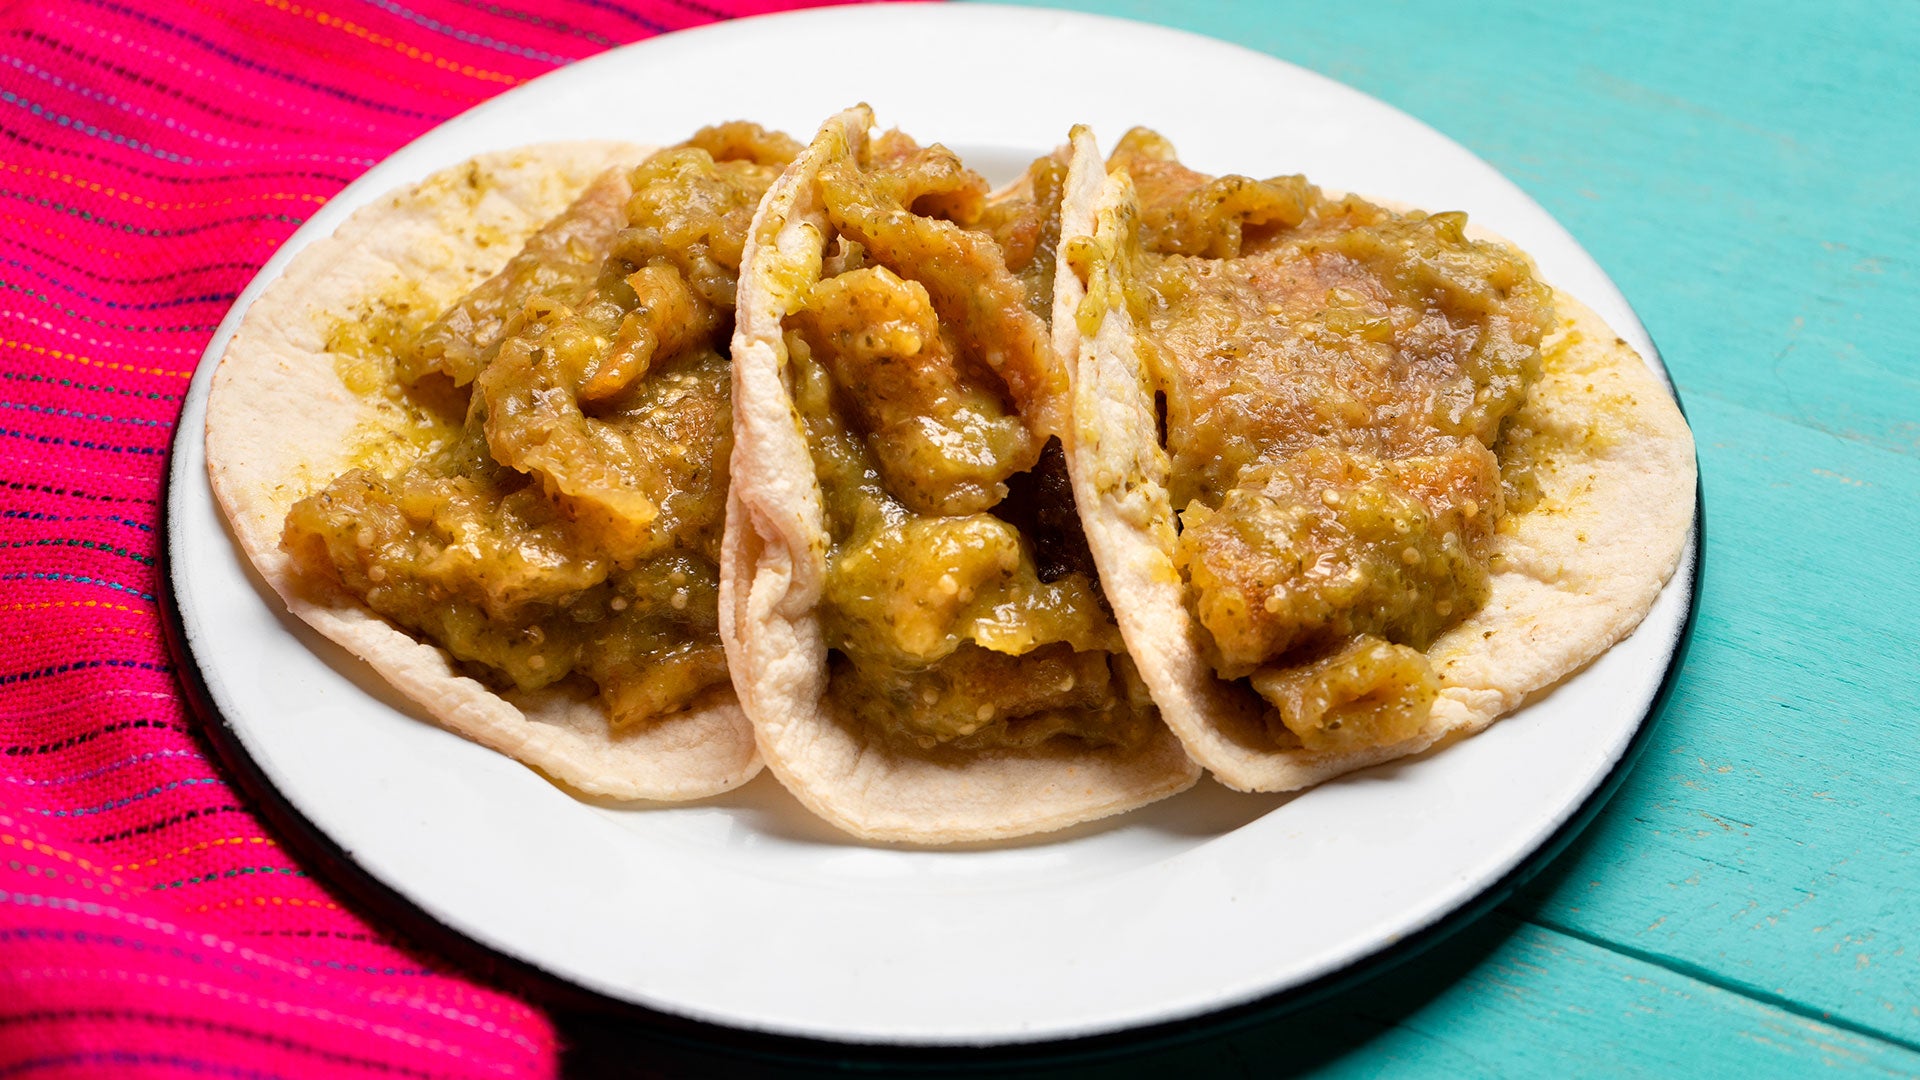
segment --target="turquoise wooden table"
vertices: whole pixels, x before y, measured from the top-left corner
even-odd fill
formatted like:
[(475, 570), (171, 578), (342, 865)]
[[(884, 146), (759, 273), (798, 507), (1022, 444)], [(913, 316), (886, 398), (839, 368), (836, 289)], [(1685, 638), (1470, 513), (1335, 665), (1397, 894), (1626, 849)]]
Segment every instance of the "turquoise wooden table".
[(1909, 4), (1418, 4), (1051, 2), (1234, 40), (1345, 82), (1419, 117), (1500, 168), (1557, 216), (1614, 277), (1659, 343), (1695, 430), (1705, 491), (1704, 581), (1694, 640), (1679, 683), (1632, 775), (1579, 841), (1494, 913), (1387, 975), (1298, 1016), (1129, 1064), (1142, 1071), (1182, 1066), (1261, 1075), (1295, 1064), (1333, 1075), (1553, 1076), (1920, 1075), (1920, 447), (1920, 6)]

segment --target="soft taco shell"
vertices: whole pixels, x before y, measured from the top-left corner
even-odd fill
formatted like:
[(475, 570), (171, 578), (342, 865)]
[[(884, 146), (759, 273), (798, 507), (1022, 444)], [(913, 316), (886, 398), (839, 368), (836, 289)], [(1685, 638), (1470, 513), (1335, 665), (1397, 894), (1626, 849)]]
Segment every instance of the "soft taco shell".
[(1091, 750), (1055, 741), (1033, 750), (920, 756), (895, 749), (841, 716), (827, 699), (828, 657), (816, 611), (824, 590), (829, 540), (813, 462), (782, 374), (787, 360), (781, 320), (819, 278), (829, 224), (814, 179), (827, 161), (860, 152), (872, 123), (871, 113), (862, 106), (835, 116), (769, 192), (756, 217), (744, 257), (733, 347), (734, 453), (722, 563), (720, 622), (733, 678), (769, 768), (809, 809), (845, 831), (867, 839), (932, 843), (1000, 839), (1051, 830), (1125, 811), (1185, 789), (1196, 781), (1199, 770), (1165, 729), (1134, 751)]
[(522, 761), (583, 794), (623, 799), (688, 800), (728, 790), (749, 780), (760, 768), (750, 731), (729, 687), (712, 692), (695, 708), (616, 736), (598, 700), (563, 690), (503, 694), (461, 673), (447, 652), (399, 630), (335, 587), (299, 578), (279, 541), (289, 507), (353, 466), (361, 448), (400, 431), (401, 414), (345, 386), (327, 344), (336, 327), (397, 295), (426, 310), (439, 311), (499, 269), (545, 223), (593, 185), (591, 198), (625, 201), (625, 170), (646, 158), (646, 148), (615, 142), (569, 142), (487, 154), (435, 174), (354, 213), (333, 236), (305, 248), (250, 308), (215, 373), (208, 406), (206, 450), (211, 483), (242, 550), (292, 613), (360, 658), (445, 727)]
[[(1069, 365), (1076, 442), (1068, 446), (1069, 469), (1088, 542), (1129, 649), (1164, 718), (1193, 756), (1225, 784), (1242, 790), (1287, 791), (1423, 750), (1445, 738), (1475, 733), (1608, 649), (1638, 625), (1678, 563), (1693, 519), (1696, 472), (1691, 434), (1671, 395), (1636, 352), (1577, 299), (1555, 290), (1556, 327), (1543, 344), (1544, 372), (1508, 428), (1604, 438), (1576, 438), (1535, 464), (1543, 495), (1530, 511), (1510, 515), (1495, 537), (1491, 598), (1481, 609), (1438, 638), (1426, 653), (1443, 686), (1422, 733), (1396, 744), (1343, 753), (1274, 749), (1261, 718), (1263, 702), (1217, 677), (1202, 649), (1202, 630), (1186, 606), (1186, 585), (1174, 562), (1175, 516), (1168, 488), (1169, 460), (1158, 440), (1155, 409), (1133, 342), (1134, 328), (1124, 303), (1110, 303), (1089, 334), (1075, 320), (1086, 290), (1116, 287), (1125, 270), (1113, 243), (1132, 197), (1131, 183), (1109, 175), (1090, 134), (1077, 130), (1065, 197), (1053, 320), (1056, 348)], [(1089, 238), (1075, 271), (1068, 256), (1076, 238)]]

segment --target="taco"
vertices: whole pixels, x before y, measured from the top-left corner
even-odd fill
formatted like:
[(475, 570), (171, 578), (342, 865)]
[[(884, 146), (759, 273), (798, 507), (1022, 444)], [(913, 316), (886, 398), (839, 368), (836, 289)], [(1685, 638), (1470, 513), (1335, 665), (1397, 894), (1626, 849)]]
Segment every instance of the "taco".
[(1638, 624), (1680, 559), (1693, 513), (1695, 474), (1691, 436), (1671, 397), (1638, 355), (1577, 300), (1539, 281), (1527, 257), (1453, 213), (1430, 215), (1322, 192), (1301, 178), (1210, 177), (1183, 167), (1161, 137), (1136, 128), (1103, 165), (1091, 134), (1076, 130), (1064, 204), (1054, 331), (1073, 389), (1069, 469), (1090, 548), (1129, 648), (1165, 719), (1195, 758), (1232, 788), (1285, 792), (1478, 730), (1603, 652)]
[(727, 350), (741, 246), (759, 197), (801, 147), (787, 137), (729, 123), (659, 153), (619, 143), (561, 143), (480, 156), (359, 210), (331, 237), (304, 250), (249, 310), (216, 371), (208, 406), (207, 453), (212, 484), (241, 548), (293, 613), (356, 655), (445, 727), (525, 762), (578, 793), (624, 799), (693, 799), (741, 785), (761, 768), (749, 729), (733, 695), (717, 630), (718, 567), (732, 418)]
[(870, 135), (871, 112), (859, 106), (831, 119), (762, 203), (748, 245), (734, 346), (736, 440), (723, 562), (721, 624), (737, 689), (769, 768), (811, 811), (861, 838), (931, 843), (1002, 838), (1054, 829), (1138, 806), (1191, 786), (1199, 772), (1157, 718), (1103, 601), (1066, 487), (1065, 381), (1047, 336), (1062, 160), (1045, 157), (999, 196), (943, 146), (921, 147), (897, 132)]

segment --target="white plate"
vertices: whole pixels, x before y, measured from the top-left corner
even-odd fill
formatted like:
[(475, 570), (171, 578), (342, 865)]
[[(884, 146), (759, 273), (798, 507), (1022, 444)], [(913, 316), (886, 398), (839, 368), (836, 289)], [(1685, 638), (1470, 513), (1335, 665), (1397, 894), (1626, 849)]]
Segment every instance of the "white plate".
[(884, 123), (957, 148), (1002, 180), (1086, 121), (1109, 146), (1134, 123), (1166, 133), (1196, 169), (1264, 174), (1300, 171), (1322, 184), (1470, 214), (1530, 250), (1547, 279), (1583, 298), (1645, 355), (1655, 355), (1644, 329), (1606, 275), (1548, 214), (1485, 163), (1422, 124), (1350, 88), (1234, 45), (1134, 23), (1034, 10), (943, 6), (839, 9), (747, 20), (661, 37), (563, 69), (446, 123), (393, 156), (327, 204), (262, 270), (214, 337), (185, 407), (171, 469), (169, 554), (183, 629), (213, 702), (269, 784), (364, 869), (449, 927), (488, 947), (611, 998), (741, 1028), (846, 1041), (913, 1044), (1005, 1043), (1094, 1034), (1199, 1015), (1302, 985), (1386, 948), (1469, 902), (1542, 845), (1613, 771), (1656, 696), (1688, 609), (1694, 550), (1637, 633), (1538, 703), (1459, 746), (1324, 785), (1296, 798), (1239, 796), (1210, 783), (1149, 810), (1032, 843), (977, 850), (897, 850), (852, 843), (813, 821), (766, 774), (734, 795), (687, 807), (624, 809), (576, 802), (521, 766), (422, 721), (340, 651), (294, 620), (249, 571), (212, 504), (201, 443), (208, 378), (241, 313), (296, 252), (381, 193), (477, 152), (548, 139), (597, 136), (672, 143), (706, 122), (747, 116), (805, 138), (832, 111), (865, 99)]

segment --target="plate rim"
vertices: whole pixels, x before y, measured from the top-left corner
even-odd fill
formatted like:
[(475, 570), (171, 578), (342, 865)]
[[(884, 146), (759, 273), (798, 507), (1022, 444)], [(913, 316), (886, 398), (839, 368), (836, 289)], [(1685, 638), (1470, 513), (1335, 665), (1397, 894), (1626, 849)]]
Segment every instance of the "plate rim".
[[(190, 706), (205, 725), (217, 756), (259, 813), (289, 837), (300, 837), (301, 852), (331, 870), (326, 878), (397, 927), (417, 921), (403, 932), (422, 940), (434, 939), (443, 954), (554, 1009), (623, 1016), (659, 1034), (703, 1043), (720, 1031), (735, 1045), (746, 1037), (755, 1056), (818, 1058), (825, 1047), (841, 1055), (854, 1048), (899, 1055), (903, 1066), (921, 1052), (990, 1047), (1004, 1052), (994, 1060), (1046, 1060), (1185, 1042), (1294, 1011), (1390, 970), (1488, 912), (1565, 849), (1613, 795), (1637, 759), (1678, 681), (1699, 607), (1704, 531), (1704, 492), (1696, 479), (1693, 524), (1679, 564), (1663, 591), (1685, 588), (1685, 610), (1665, 649), (1667, 665), (1653, 695), (1605, 770), (1577, 803), (1561, 805), (1561, 820), (1548, 825), (1507, 870), (1397, 938), (1374, 943), (1313, 978), (1248, 999), (1142, 1024), (1031, 1038), (1012, 1031), (991, 1044), (953, 1036), (824, 1036), (753, 1028), (656, 1007), (606, 993), (541, 965), (539, 961), (468, 934), (390, 884), (306, 816), (268, 777), (206, 682), (179, 594), (184, 584), (174, 550), (184, 531), (172, 510), (178, 485), (206, 480), (204, 469), (188, 470), (195, 455), (180, 448), (204, 440), (204, 423), (178, 426), (171, 441), (159, 509), (166, 535), (160, 562), (164, 635)], [(1564, 233), (1565, 227), (1503, 173), (1419, 119), (1339, 81), (1266, 53), (1182, 29), (1111, 16), (987, 4), (913, 4), (888, 7), (969, 13), (964, 18), (1045, 18), (1125, 26), (1231, 48), (1360, 95), (1451, 143), (1508, 184), (1518, 196)], [(292, 255), (323, 235), (311, 219), (284, 241), (242, 291), (210, 340), (182, 406), (182, 417), (203, 405), (219, 352), (264, 286), (277, 278)], [(387, 155), (331, 199), (346, 204), (387, 161), (451, 127), (477, 124), (513, 90), (443, 121)], [(588, 64), (617, 64), (621, 53), (679, 34), (695, 34), (742, 22), (805, 19), (830, 11), (843, 18), (850, 9), (840, 7), (757, 16), (646, 39), (547, 73), (519, 89)], [(1626, 310), (1633, 310), (1598, 260), (1568, 233), (1568, 239), (1595, 267)], [(1657, 346), (1648, 360), (1678, 404), (1680, 396)]]
[[(1491, 913), (1568, 849), (1613, 798), (1641, 757), (1678, 684), (1693, 639), (1699, 607), (1704, 547), (1704, 487), (1695, 480), (1696, 515), (1676, 580), (1685, 574), (1688, 604), (1658, 689), (1616, 762), (1571, 815), (1505, 874), (1437, 920), (1313, 980), (1202, 1013), (1086, 1035), (993, 1043), (913, 1043), (831, 1039), (738, 1027), (668, 1012), (581, 986), (530, 958), (513, 955), (463, 933), (413, 901), (365, 866), (283, 795), (249, 754), (205, 684), (172, 587), (172, 538), (161, 550), (163, 639), (176, 668), (189, 709), (200, 722), (218, 761), (251, 806), (279, 835), (279, 839), (373, 923), (376, 915), (398, 936), (430, 947), (464, 973), (548, 1008), (558, 1028), (618, 1021), (623, 1042), (651, 1038), (762, 1063), (846, 1064), (856, 1062), (904, 1069), (953, 1067), (956, 1053), (979, 1070), (1088, 1064), (1225, 1037), (1320, 1004), (1361, 987), (1416, 959)], [(164, 521), (172, 491), (171, 481), (160, 495)]]

